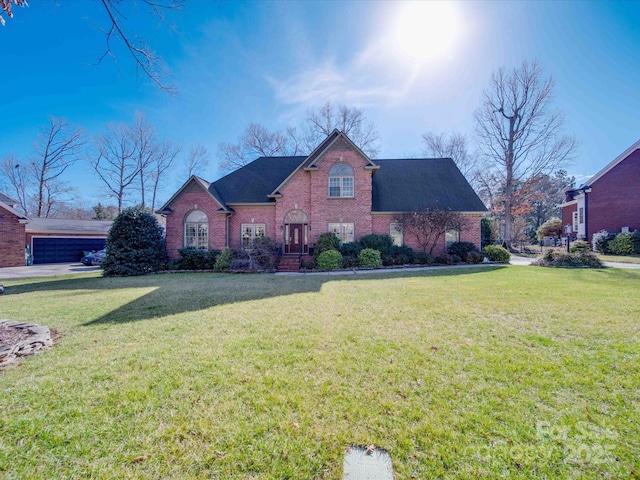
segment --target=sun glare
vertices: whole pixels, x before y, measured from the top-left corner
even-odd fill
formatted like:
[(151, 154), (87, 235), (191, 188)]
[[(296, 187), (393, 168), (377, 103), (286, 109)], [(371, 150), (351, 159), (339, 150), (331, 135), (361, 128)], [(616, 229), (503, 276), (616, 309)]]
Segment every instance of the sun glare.
[(420, 1), (407, 3), (398, 14), (393, 37), (395, 48), (399, 53), (414, 61), (421, 61), (434, 60), (449, 55), (453, 50), (460, 33), (461, 26), (456, 6), (453, 2), (439, 1)]

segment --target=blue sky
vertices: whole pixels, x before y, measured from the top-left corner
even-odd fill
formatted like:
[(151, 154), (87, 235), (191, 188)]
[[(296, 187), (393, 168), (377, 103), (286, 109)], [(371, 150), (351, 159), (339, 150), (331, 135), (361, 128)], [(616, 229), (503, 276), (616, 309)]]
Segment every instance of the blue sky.
[[(120, 50), (117, 64), (108, 58), (94, 66), (105, 47), (101, 28), (106, 16), (99, 2), (84, 0), (32, 0), (28, 8), (14, 10), (15, 17), (0, 28), (0, 76), (2, 124), (0, 131), (0, 159), (10, 153), (27, 159), (40, 128), (47, 124), (49, 115), (63, 117), (97, 136), (109, 123), (132, 122), (136, 111), (142, 111), (162, 134), (185, 146), (201, 141), (212, 153), (212, 165), (200, 175), (212, 181), (218, 177), (215, 155), (219, 142), (234, 142), (249, 122), (258, 122), (273, 130), (301, 123), (308, 111), (329, 99), (334, 103), (360, 107), (376, 125), (381, 137), (380, 158), (420, 155), (422, 133), (429, 131), (472, 132), (474, 111), (493, 71), (500, 67), (515, 68), (525, 61), (537, 60), (555, 82), (555, 106), (566, 113), (566, 130), (581, 143), (576, 160), (567, 168), (570, 173), (586, 180), (640, 138), (640, 1), (476, 2), (431, 3), (427, 8), (401, 2), (280, 1), (240, 2), (188, 0), (182, 12), (175, 17), (176, 29), (172, 31), (140, 9), (126, 28), (139, 32), (166, 61), (180, 94), (175, 98), (162, 93), (142, 77), (137, 77), (131, 60)], [(101, 194), (101, 186), (86, 164), (76, 164), (70, 178), (85, 206), (108, 200)], [(165, 200), (180, 186), (181, 172), (177, 167), (160, 199)]]

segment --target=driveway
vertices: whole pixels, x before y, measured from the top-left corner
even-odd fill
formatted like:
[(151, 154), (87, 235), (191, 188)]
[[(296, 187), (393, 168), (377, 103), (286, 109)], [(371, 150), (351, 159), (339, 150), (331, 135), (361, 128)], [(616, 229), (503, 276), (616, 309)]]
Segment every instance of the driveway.
[(100, 270), (100, 266), (86, 266), (81, 263), (78, 262), (74, 263), (46, 264), (21, 267), (8, 267), (0, 268), (0, 280), (5, 279), (23, 278), (53, 276), (89, 272)]

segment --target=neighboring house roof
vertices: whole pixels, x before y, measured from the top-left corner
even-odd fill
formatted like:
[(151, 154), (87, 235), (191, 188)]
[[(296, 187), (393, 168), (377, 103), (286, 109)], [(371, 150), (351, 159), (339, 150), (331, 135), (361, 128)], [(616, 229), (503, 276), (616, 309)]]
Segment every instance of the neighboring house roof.
[(617, 157), (600, 171), (583, 184), (581, 186), (578, 190), (583, 187), (592, 185), (594, 183), (616, 166), (624, 160), (630, 155), (638, 149), (640, 149), (640, 140), (639, 140)]
[(1, 192), (0, 193), (0, 202), (1, 202), (12, 207), (13, 207), (19, 204), (19, 202)]
[(0, 199), (0, 207), (1, 207), (12, 214), (16, 216), (20, 222), (21, 223), (26, 223), (29, 219), (12, 207), (13, 203), (7, 203)]
[(410, 211), (422, 208), (438, 208), (464, 212), (485, 212), (486, 208), (473, 189), (452, 160), (448, 158), (433, 158), (429, 159), (398, 159), (376, 160), (380, 168), (373, 177), (372, 212), (401, 212)]
[(293, 157), (261, 157), (215, 182), (210, 186), (216, 191), (227, 205), (249, 203), (274, 203), (275, 200), (267, 197), (275, 190), (306, 160), (307, 156), (295, 156)]
[(37, 218), (30, 218), (26, 226), (26, 233), (46, 233), (69, 234), (86, 234), (107, 235), (113, 223), (113, 221), (64, 219), (52, 218)]

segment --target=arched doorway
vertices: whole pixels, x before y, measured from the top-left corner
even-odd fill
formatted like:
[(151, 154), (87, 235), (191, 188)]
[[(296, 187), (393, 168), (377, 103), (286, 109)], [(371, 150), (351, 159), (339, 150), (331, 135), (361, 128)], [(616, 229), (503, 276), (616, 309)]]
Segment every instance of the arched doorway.
[(284, 222), (284, 254), (304, 254), (308, 253), (308, 232), (309, 228), (308, 221), (308, 216), (301, 210), (295, 209), (290, 211), (285, 215)]

